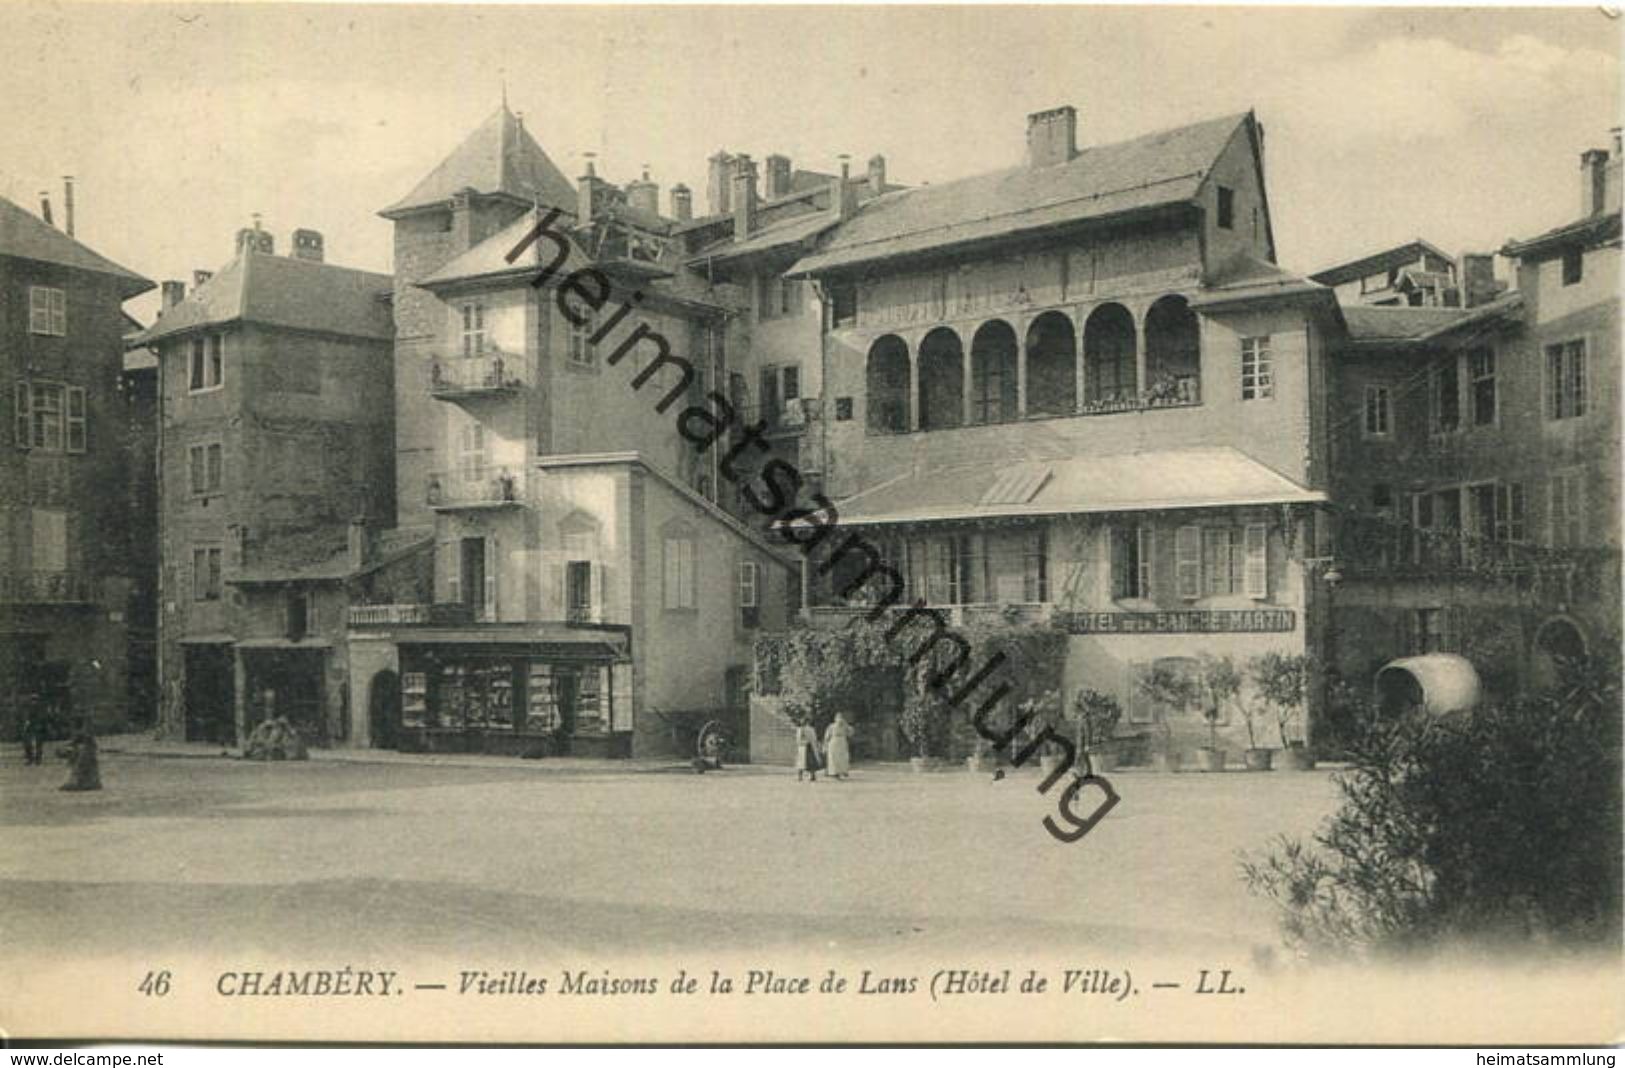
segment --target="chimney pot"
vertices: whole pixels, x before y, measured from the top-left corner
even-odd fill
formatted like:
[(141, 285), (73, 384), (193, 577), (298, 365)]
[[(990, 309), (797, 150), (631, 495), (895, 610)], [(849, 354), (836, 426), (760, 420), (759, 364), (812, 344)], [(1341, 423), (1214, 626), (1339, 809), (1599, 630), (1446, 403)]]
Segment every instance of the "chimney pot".
[(870, 196), (878, 196), (885, 191), (886, 179), (886, 163), (884, 155), (876, 154), (869, 159), (867, 166), (867, 173)]
[(736, 158), (734, 179), (733, 206), (735, 225), (735, 240), (744, 240), (754, 228), (757, 203), (757, 172), (755, 162), (747, 155), (741, 154)]
[(161, 283), (161, 310), (168, 310), (181, 302), (185, 296), (185, 283), (180, 280), (166, 280)]
[(72, 238), (75, 234), (75, 216), (74, 177), (69, 175), (63, 178), (64, 186), (65, 233)]
[(208, 270), (199, 269), (195, 269), (192, 273), (194, 292), (212, 278), (213, 272)]
[(1601, 213), (1606, 210), (1606, 176), (1609, 153), (1607, 149), (1589, 149), (1581, 154), (1582, 195), (1582, 214), (1587, 216)]
[(652, 215), (658, 216), (659, 212), (658, 198), (659, 185), (651, 180), (649, 168), (646, 164), (642, 169), (641, 179), (628, 183), (625, 190), (627, 203), (631, 206)]
[(40, 191), (41, 218), (49, 225), (54, 226), (54, 221), (48, 191)]
[(680, 221), (688, 221), (692, 219), (692, 195), (690, 189), (684, 184), (679, 183), (671, 188), (670, 193), (671, 212), (673, 217)]
[(268, 255), (274, 254), (274, 239), (272, 234), (259, 228), (256, 215), (256, 225), (251, 228), (241, 228), (237, 234), (237, 253), (256, 252)]
[(788, 195), (791, 191), (792, 166), (789, 157), (776, 153), (766, 157), (765, 198), (771, 200)]
[(1026, 137), (1029, 167), (1042, 167), (1067, 162), (1077, 156), (1076, 132), (1077, 114), (1075, 107), (1068, 105), (1029, 114)]
[(852, 217), (856, 209), (856, 192), (850, 180), (850, 155), (842, 153), (839, 157), (839, 175), (832, 181), (831, 198), (832, 209), (839, 221)]
[(319, 231), (301, 228), (294, 231), (292, 235), (292, 257), (318, 263), (324, 262), (324, 237)]
[(720, 150), (708, 159), (707, 212), (712, 215), (725, 214), (731, 210), (732, 200), (731, 196), (735, 160), (733, 156), (725, 151)]

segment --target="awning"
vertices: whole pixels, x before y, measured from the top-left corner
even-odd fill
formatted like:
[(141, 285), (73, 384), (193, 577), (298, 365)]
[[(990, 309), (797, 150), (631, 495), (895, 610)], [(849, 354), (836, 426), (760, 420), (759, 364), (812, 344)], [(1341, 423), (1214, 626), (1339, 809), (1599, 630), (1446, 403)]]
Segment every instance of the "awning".
[(1013, 463), (991, 463), (922, 470), (878, 485), (836, 504), (840, 524), (849, 526), (1005, 517), (1067, 515), (1324, 502), (1326, 494), (1305, 488), (1232, 447), (1209, 447), (1100, 456), (1088, 455)]
[(619, 630), (567, 627), (562, 624), (519, 624), (511, 626), (487, 624), (464, 627), (403, 627), (395, 632), (395, 642), (401, 646), (433, 646), (444, 652), (454, 647), (461, 647), (487, 655), (520, 655), (547, 659), (613, 661), (623, 661), (630, 658), (631, 645), (629, 632)]
[(1416, 710), (1439, 715), (1470, 709), (1479, 703), (1482, 691), (1478, 672), (1466, 658), (1453, 654), (1434, 653), (1394, 660), (1379, 670), (1376, 677), (1377, 702), (1384, 713), (1395, 713)]
[(331, 643), (321, 639), (311, 639), (296, 641), (286, 638), (246, 638), (236, 642), (238, 649), (325, 650), (331, 648)]

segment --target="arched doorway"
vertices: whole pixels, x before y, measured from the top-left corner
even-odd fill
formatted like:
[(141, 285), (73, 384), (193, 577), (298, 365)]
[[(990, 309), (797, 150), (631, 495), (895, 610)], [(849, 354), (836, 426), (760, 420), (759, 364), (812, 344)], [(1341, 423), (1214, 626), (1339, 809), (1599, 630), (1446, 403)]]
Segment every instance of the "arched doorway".
[(400, 679), (394, 671), (386, 669), (376, 673), (369, 682), (368, 699), (370, 738), (372, 748), (394, 749), (399, 747), (399, 735), (401, 716)]
[(1549, 689), (1561, 682), (1566, 666), (1584, 659), (1587, 654), (1587, 645), (1583, 632), (1571, 619), (1559, 616), (1547, 620), (1537, 629), (1531, 661), (1531, 688), (1537, 690)]
[(1103, 405), (1127, 403), (1138, 399), (1135, 325), (1131, 313), (1121, 304), (1107, 303), (1094, 310), (1086, 322), (1084, 335), (1086, 403)]
[(921, 344), (919, 358), (919, 430), (930, 430), (957, 427), (963, 424), (964, 398), (964, 369), (963, 348), (959, 337), (951, 328), (939, 327), (927, 334)]
[(909, 430), (909, 402), (912, 375), (906, 343), (895, 335), (886, 335), (874, 341), (869, 351), (866, 368), (866, 415), (868, 430), (877, 433), (903, 433)]
[(1146, 337), (1147, 391), (1152, 405), (1196, 404), (1200, 399), (1200, 345), (1198, 319), (1183, 296), (1168, 295), (1154, 303), (1147, 314), (1145, 328)]
[(1028, 415), (1069, 415), (1075, 411), (1077, 394), (1076, 347), (1075, 333), (1071, 320), (1058, 311), (1046, 311), (1035, 318), (1029, 328), (1026, 341), (1027, 383), (1026, 411)]
[(980, 325), (973, 337), (971, 353), (972, 367), (971, 416), (973, 423), (986, 424), (1013, 420), (1017, 417), (1018, 395), (1017, 342), (1015, 332), (1007, 323), (996, 319)]

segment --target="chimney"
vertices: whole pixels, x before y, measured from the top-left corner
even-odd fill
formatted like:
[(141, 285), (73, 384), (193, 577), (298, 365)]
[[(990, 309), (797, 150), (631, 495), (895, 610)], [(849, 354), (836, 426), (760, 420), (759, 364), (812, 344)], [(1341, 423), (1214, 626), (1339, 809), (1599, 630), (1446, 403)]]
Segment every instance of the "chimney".
[(48, 191), (40, 191), (41, 218), (49, 225), (54, 226), (54, 221)]
[(884, 156), (877, 154), (870, 158), (867, 165), (867, 174), (870, 197), (878, 196), (884, 192), (886, 183), (886, 162)]
[(727, 152), (720, 150), (708, 159), (709, 166), (707, 190), (707, 213), (713, 215), (729, 213), (731, 206), (732, 180), (735, 158)]
[(292, 237), (292, 246), (291, 254), (293, 258), (319, 263), (324, 262), (324, 239), (320, 232), (303, 228), (294, 230)]
[(208, 270), (196, 269), (192, 272), (193, 282), (193, 290), (194, 292), (212, 278), (213, 272)]
[(1606, 176), (1609, 153), (1606, 149), (1590, 149), (1581, 154), (1582, 190), (1582, 215), (1589, 216), (1599, 214), (1606, 210)]
[(765, 159), (765, 199), (772, 200), (788, 195), (791, 191), (791, 160), (787, 156), (775, 153)]
[(757, 203), (757, 172), (755, 163), (748, 155), (742, 154), (736, 158), (736, 168), (734, 176), (733, 207), (736, 240), (744, 240), (754, 228)]
[(64, 193), (65, 231), (68, 236), (73, 237), (75, 233), (75, 211), (74, 188), (74, 177), (70, 175), (63, 177), (64, 185)]
[(1077, 156), (1076, 136), (1077, 116), (1076, 109), (1070, 105), (1029, 114), (1026, 137), (1027, 143), (1028, 166), (1035, 168), (1068, 162)]
[(348, 526), (348, 534), (347, 547), (348, 563), (352, 571), (359, 570), (368, 563), (370, 541), (367, 521), (364, 516), (358, 516), (351, 519)]
[(1468, 308), (1479, 306), (1493, 299), (1500, 291), (1500, 285), (1495, 278), (1493, 253), (1466, 253), (1461, 256), (1459, 272), (1459, 282), (1462, 298), (1462, 306)]
[(679, 221), (688, 221), (692, 219), (692, 195), (690, 189), (684, 184), (676, 184), (670, 192), (671, 215)]
[(1603, 210), (1607, 212), (1621, 211), (1622, 193), (1621, 187), (1622, 165), (1625, 161), (1625, 148), (1621, 144), (1621, 128), (1616, 127), (1611, 130), (1613, 149), (1610, 157), (1605, 166)]
[(599, 202), (598, 189), (600, 181), (596, 175), (594, 158), (596, 154), (592, 152), (583, 153), (586, 160), (585, 171), (578, 180), (578, 196), (577, 223), (584, 226), (593, 220)]
[(274, 238), (270, 232), (261, 230), (257, 216), (253, 228), (243, 228), (238, 231), (236, 246), (238, 253), (255, 252), (269, 255), (274, 254)]
[(839, 157), (840, 163), (839, 174), (832, 180), (831, 199), (831, 207), (838, 220), (846, 220), (854, 214), (856, 207), (856, 197), (850, 181), (850, 156), (842, 153)]
[(641, 179), (628, 183), (626, 187), (626, 200), (630, 206), (658, 217), (658, 184), (651, 181), (648, 165), (644, 164)]
[(167, 310), (178, 304), (184, 299), (186, 290), (185, 283), (179, 280), (166, 280), (161, 283), (161, 310)]

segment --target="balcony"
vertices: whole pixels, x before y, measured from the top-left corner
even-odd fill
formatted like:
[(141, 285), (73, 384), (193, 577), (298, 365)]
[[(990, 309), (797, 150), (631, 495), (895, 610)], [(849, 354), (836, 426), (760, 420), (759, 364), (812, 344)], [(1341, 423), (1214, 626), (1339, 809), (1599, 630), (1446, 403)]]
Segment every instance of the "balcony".
[(94, 579), (76, 572), (66, 571), (23, 571), (18, 573), (0, 574), (0, 603), (16, 605), (91, 605), (98, 601), (98, 584)]
[(765, 435), (769, 437), (783, 437), (800, 436), (819, 415), (818, 398), (795, 398), (777, 406), (756, 405), (739, 408), (738, 426), (749, 425), (759, 421), (767, 423)]
[(1201, 406), (1200, 378), (1194, 375), (1160, 377), (1148, 389), (1132, 394), (1122, 394), (1085, 401), (1077, 407), (1077, 415), (1098, 415), (1132, 411), (1142, 411)]
[[(1029, 626), (1047, 624), (1054, 616), (1054, 604), (1049, 602), (1017, 603), (986, 603), (929, 606), (929, 610), (942, 613), (947, 624), (954, 627), (977, 626)], [(812, 626), (824, 629), (836, 629), (847, 626), (873, 611), (873, 607), (854, 604), (812, 606), (805, 610), (804, 618)], [(895, 617), (912, 609), (902, 605), (895, 605), (882, 610), (888, 615)]]
[(428, 624), (431, 620), (430, 606), (423, 604), (374, 604), (351, 606), (348, 611), (348, 625), (352, 628), (358, 628)]
[(434, 398), (456, 402), (516, 395), (525, 385), (518, 372), (523, 366), (523, 357), (492, 351), (475, 356), (438, 357), (431, 363), (429, 391)]
[(432, 474), (426, 487), (426, 502), (430, 508), (439, 511), (512, 508), (523, 504), (523, 479), (520, 473), (508, 468), (479, 467)]

